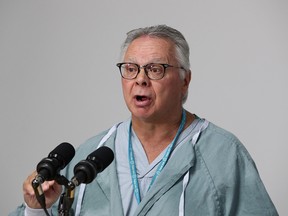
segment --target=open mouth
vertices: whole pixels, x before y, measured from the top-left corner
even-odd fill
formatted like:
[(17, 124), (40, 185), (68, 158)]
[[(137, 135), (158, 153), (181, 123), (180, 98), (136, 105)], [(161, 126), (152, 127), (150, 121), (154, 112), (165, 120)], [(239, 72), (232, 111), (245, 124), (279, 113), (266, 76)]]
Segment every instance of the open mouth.
[(137, 100), (135, 101), (141, 102), (148, 101), (151, 99), (147, 96), (141, 95), (136, 95), (135, 99)]
[(137, 101), (141, 102), (142, 101), (146, 101), (150, 99), (146, 96), (137, 95), (136, 98)]
[(134, 100), (135, 105), (139, 107), (145, 107), (150, 106), (152, 102), (152, 98), (146, 95), (135, 95)]

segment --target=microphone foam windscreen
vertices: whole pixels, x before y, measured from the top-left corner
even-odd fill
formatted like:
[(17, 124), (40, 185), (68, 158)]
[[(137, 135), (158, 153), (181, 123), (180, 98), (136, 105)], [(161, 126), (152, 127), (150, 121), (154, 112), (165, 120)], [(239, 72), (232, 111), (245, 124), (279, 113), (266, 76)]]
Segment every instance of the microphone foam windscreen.
[(90, 158), (94, 157), (96, 159), (100, 162), (102, 166), (102, 170), (103, 170), (112, 162), (114, 158), (114, 154), (112, 150), (108, 147), (107, 146), (104, 146), (100, 147), (89, 155)]
[(53, 150), (51, 152), (49, 155), (49, 157), (53, 157), (57, 158), (62, 161), (64, 166), (65, 166), (71, 161), (75, 154), (75, 150), (73, 146), (70, 143), (64, 142), (60, 144)]

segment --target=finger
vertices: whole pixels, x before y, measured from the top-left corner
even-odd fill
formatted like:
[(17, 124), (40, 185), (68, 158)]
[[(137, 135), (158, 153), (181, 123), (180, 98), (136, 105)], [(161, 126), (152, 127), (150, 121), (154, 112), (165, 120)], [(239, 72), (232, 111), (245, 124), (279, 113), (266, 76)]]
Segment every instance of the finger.
[(29, 195), (33, 196), (35, 194), (34, 191), (34, 190), (32, 186), (32, 182), (37, 174), (37, 172), (35, 171), (27, 177), (23, 183), (23, 193)]

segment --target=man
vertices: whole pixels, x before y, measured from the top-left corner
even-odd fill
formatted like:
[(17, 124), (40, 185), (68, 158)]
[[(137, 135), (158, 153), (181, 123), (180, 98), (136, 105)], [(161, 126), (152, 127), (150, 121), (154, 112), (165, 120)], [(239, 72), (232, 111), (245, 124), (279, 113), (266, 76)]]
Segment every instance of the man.
[[(127, 106), (131, 113), (131, 118), (92, 138), (79, 147), (74, 158), (65, 171), (65, 175), (70, 180), (73, 176), (73, 169), (76, 164), (101, 145), (107, 146), (115, 152), (115, 159), (110, 166), (100, 173), (92, 183), (76, 188), (75, 199), (71, 211), (73, 215), (103, 215), (116, 216), (149, 215), (153, 216), (170, 215), (254, 215), (265, 216), (278, 214), (260, 178), (255, 165), (247, 150), (234, 135), (184, 109), (183, 105), (186, 100), (191, 77), (189, 58), (189, 47), (183, 35), (178, 31), (165, 25), (160, 25), (137, 29), (129, 32), (122, 48), (122, 62), (117, 64), (121, 74), (123, 95)], [(24, 183), (23, 187), (25, 203), (15, 211), (13, 215), (41, 215), (45, 215), (36, 199), (31, 183), (35, 176), (35, 171)], [(46, 204), (52, 214), (57, 215), (57, 202), (62, 190), (60, 185), (53, 181), (43, 183), (42, 187), (45, 192)]]

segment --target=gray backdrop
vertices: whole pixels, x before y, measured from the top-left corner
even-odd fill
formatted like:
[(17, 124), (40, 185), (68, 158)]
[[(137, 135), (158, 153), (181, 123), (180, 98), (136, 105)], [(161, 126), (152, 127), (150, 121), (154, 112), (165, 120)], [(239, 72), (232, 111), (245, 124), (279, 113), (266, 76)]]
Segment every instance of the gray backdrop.
[(287, 178), (287, 110), (288, 28), (287, 0), (204, 0), (170, 1), (164, 0), (128, 1), (110, 0), (105, 1), (87, 0), (80, 1), (64, 0), (59, 1), (51, 0), (0, 0), (0, 88), (1, 108), (0, 130), (1, 190), (0, 214), (5, 215), (22, 202), (22, 183), (28, 174), (34, 170), (38, 162), (60, 143), (64, 141), (70, 142), (76, 147), (87, 139), (117, 122), (128, 118), (129, 114), (122, 98), (119, 72), (115, 65), (118, 61), (119, 49), (127, 31), (137, 27), (158, 24), (166, 24), (176, 28), (183, 32), (191, 47), (191, 60), (193, 76), (186, 108), (191, 111), (231, 131), (238, 136), (245, 145), (255, 161), (263, 181), (280, 214), (288, 216), (287, 197), (288, 193)]

